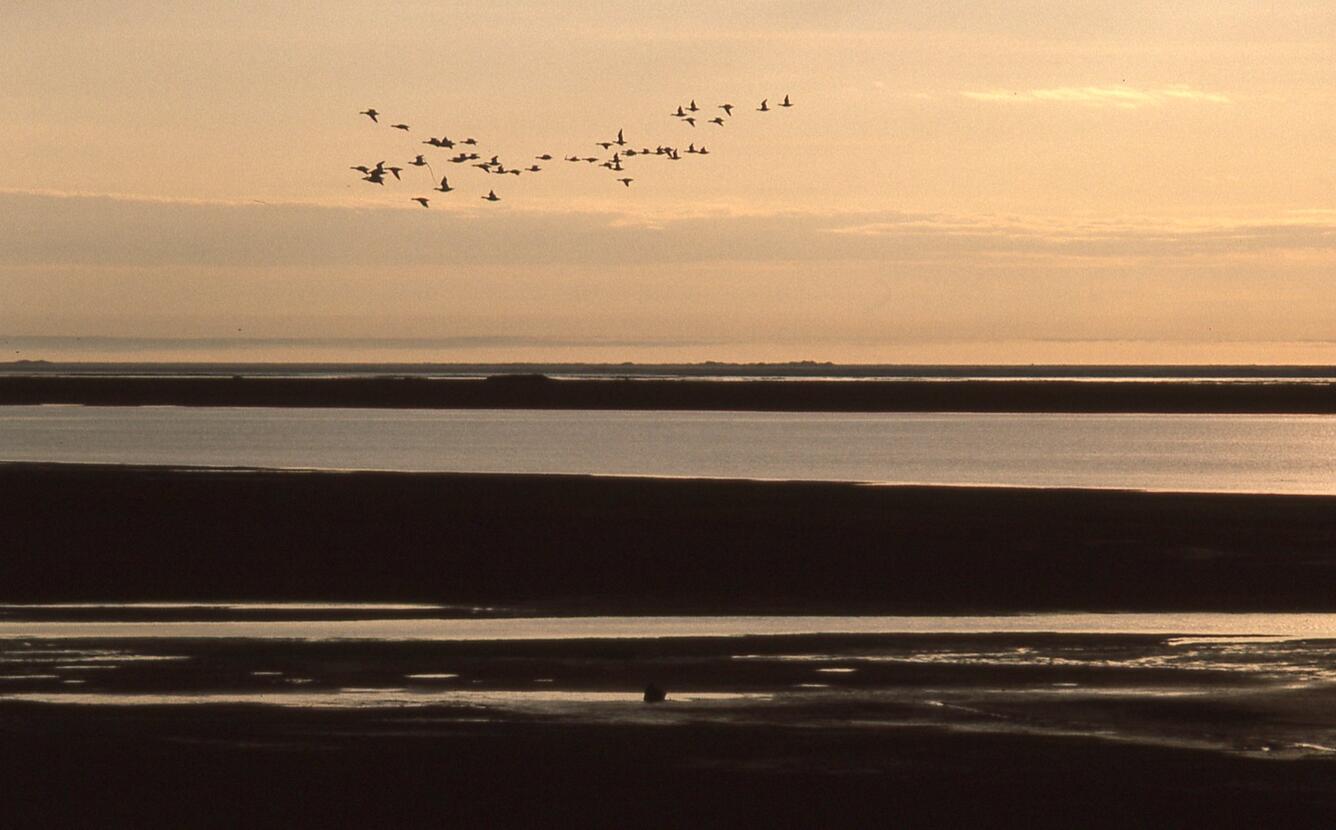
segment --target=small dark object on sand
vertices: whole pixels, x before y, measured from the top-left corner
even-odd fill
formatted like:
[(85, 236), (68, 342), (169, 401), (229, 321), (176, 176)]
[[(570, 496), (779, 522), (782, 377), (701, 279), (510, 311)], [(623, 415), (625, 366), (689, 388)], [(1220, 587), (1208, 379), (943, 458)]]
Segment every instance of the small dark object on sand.
[(645, 689), (643, 699), (645, 703), (657, 703), (665, 701), (667, 692), (651, 682)]

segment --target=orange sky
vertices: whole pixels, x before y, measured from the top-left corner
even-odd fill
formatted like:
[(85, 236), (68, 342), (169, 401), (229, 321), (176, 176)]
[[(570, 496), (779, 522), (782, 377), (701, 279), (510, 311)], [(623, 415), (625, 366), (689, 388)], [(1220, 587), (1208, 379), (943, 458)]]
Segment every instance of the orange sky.
[[(358, 345), (246, 349), (249, 359), (599, 360), (810, 359), (868, 362), (1336, 362), (1336, 41), (1336, 5), (1314, 2), (903, 4), (752, 2), (729, 4), (524, 3), (383, 5), (352, 2), (169, 4), (123, 2), (19, 3), (0, 36), (0, 102), (10, 115), (0, 146), (9, 160), (0, 178), (0, 335), (202, 338), (424, 338), (439, 345), (388, 350)], [(627, 161), (630, 189), (591, 165), (551, 162), (540, 175), (488, 177), (417, 143), (428, 135), (471, 136), (513, 166), (541, 153), (591, 155), (621, 127), (634, 146), (707, 142), (711, 156)], [(401, 165), (422, 150), (457, 190), (433, 194), (427, 173), (376, 188), (346, 168), (383, 159)], [(739, 106), (726, 126), (687, 127), (668, 114), (691, 97), (708, 110), (727, 100)], [(356, 114), (370, 105), (415, 129), (404, 135)], [(789, 93), (794, 109), (757, 114), (756, 102)], [(504, 198), (494, 206), (477, 198), (492, 187)], [(409, 199), (432, 196), (425, 212)]]

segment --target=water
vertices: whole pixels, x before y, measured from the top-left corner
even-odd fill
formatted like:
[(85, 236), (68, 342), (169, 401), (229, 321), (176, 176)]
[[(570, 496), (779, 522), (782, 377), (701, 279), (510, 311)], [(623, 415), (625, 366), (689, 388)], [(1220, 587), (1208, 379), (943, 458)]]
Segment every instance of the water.
[(924, 413), (792, 413), (334, 409), (21, 406), (0, 408), (0, 460), (325, 469), (547, 473), (813, 480), (1056, 487), (1103, 487), (1197, 491), (1336, 494), (1336, 415)]
[[(213, 639), (286, 640), (291, 641), (476, 642), (765, 637), (811, 635), (921, 635), (1028, 634), (1172, 636), (1182, 641), (1203, 638), (1336, 639), (1336, 614), (1276, 613), (1061, 613), (975, 616), (828, 616), (508, 617), (466, 618), (427, 616), (405, 619), (367, 619), (359, 605), (338, 606), (338, 619), (314, 619), (125, 621), (113, 619), (68, 621), (62, 620), (4, 619), (63, 606), (6, 605), (0, 613), (0, 641), (18, 639), (72, 640)], [(225, 607), (235, 612), (292, 607), (285, 605), (235, 603)], [(116, 612), (152, 607), (108, 604), (97, 606), (107, 618)], [(162, 604), (157, 607), (191, 609), (199, 606)], [(384, 607), (369, 603), (365, 608), (372, 612)]]

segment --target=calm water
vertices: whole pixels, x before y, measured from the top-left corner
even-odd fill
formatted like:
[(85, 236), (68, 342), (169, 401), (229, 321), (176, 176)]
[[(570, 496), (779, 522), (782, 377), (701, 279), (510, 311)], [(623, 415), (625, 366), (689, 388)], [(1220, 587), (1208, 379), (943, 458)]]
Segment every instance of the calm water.
[(34, 406), (0, 408), (0, 460), (307, 468), (549, 473), (836, 480), (906, 483), (1142, 488), (1146, 489), (1336, 494), (1336, 416), (1242, 415), (913, 413), (863, 414), (799, 413), (416, 410)]

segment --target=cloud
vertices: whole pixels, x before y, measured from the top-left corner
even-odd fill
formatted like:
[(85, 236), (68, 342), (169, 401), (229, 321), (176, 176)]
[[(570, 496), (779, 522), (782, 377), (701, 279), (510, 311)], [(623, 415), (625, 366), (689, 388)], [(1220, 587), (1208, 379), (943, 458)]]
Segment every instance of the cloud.
[(1291, 212), (1257, 219), (1214, 218), (1193, 221), (1156, 219), (1088, 220), (1047, 217), (938, 215), (831, 227), (826, 231), (835, 236), (911, 241), (945, 250), (982, 255), (1026, 255), (1084, 259), (1092, 263), (1101, 259), (1118, 262), (1133, 258), (1166, 260), (1181, 259), (1225, 259), (1244, 255), (1301, 251), (1336, 258), (1336, 213), (1315, 210)]
[(506, 268), (575, 267), (596, 269), (793, 262), (937, 263), (994, 267), (1006, 257), (1048, 258), (1055, 263), (1078, 258), (1088, 265), (1118, 265), (1133, 258), (1221, 260), (1267, 252), (1304, 252), (1311, 257), (1336, 257), (1336, 212), (1317, 210), (1238, 218), (1167, 219), (1155, 218), (1089, 218), (884, 211), (779, 211), (770, 213), (711, 210), (641, 214), (603, 210), (544, 211), (513, 208), (441, 210), (370, 208), (292, 203), (173, 202), (86, 195), (0, 193), (0, 213), (12, 219), (0, 227), (0, 268), (65, 267), (130, 268), (197, 267), (251, 269), (306, 268), (380, 269), (434, 267)]
[(1228, 104), (1232, 101), (1226, 94), (1198, 90), (1185, 84), (1151, 89), (1140, 89), (1123, 85), (1110, 86), (1059, 87), (1018, 90), (965, 91), (960, 94), (971, 100), (994, 103), (1061, 103), (1103, 108), (1134, 109), (1150, 106), (1158, 106), (1177, 101)]

